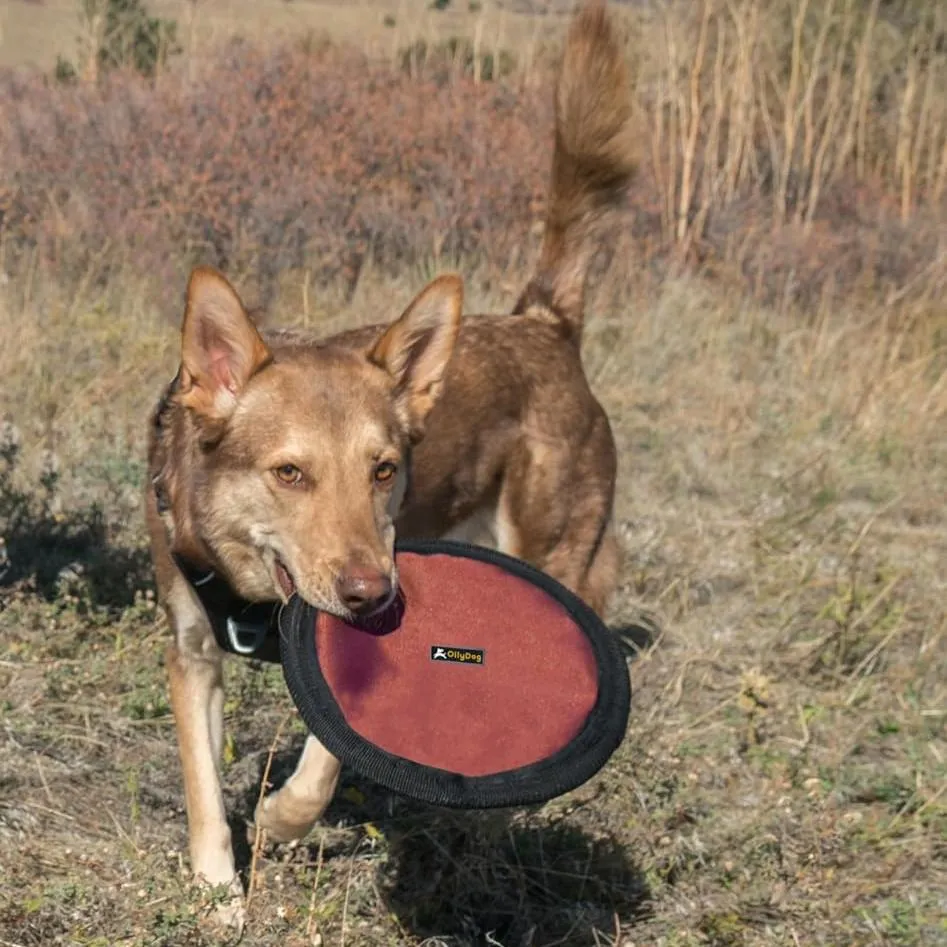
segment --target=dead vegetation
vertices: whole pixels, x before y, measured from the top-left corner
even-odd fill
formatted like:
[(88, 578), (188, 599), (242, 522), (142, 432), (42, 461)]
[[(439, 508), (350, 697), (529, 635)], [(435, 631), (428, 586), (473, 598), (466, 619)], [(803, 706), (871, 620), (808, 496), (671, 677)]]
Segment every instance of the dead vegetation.
[[(502, 48), (448, 38), (438, 45), (421, 39), (397, 52), (393, 63), (371, 61), (357, 49), (309, 39), (270, 48), (235, 39), (212, 54), (153, 80), (113, 69), (95, 82), (62, 84), (33, 73), (9, 72), (0, 79), (0, 227), (8, 260), (35, 253), (56, 266), (82, 270), (104, 259), (128, 258), (141, 270), (180, 280), (184, 266), (196, 259), (214, 262), (252, 282), (268, 302), (285, 274), (353, 288), (365, 266), (398, 267), (431, 256), (480, 262), (499, 272), (522, 267), (521, 230), (541, 220), (550, 127), (550, 51), (533, 51), (505, 81), (488, 81), (468, 60), (503, 61)], [(698, 4), (674, 2), (625, 10), (639, 91), (643, 173), (632, 193), (630, 241), (639, 260), (662, 272), (684, 265), (775, 305), (833, 303), (855, 295), (874, 299), (935, 298), (944, 288), (947, 260), (942, 224), (947, 208), (947, 107), (938, 92), (947, 82), (947, 25), (941, 5), (923, 0), (811, 3), (806, 0), (703, 0)]]
[[(534, 812), (444, 814), (391, 797), (347, 773), (323, 827), (297, 848), (262, 854), (255, 864), (248, 944), (578, 945), (920, 944), (944, 939), (947, 742), (945, 738), (947, 313), (943, 299), (943, 201), (936, 152), (944, 147), (942, 15), (934, 4), (744, 2), (646, 8), (639, 88), (646, 167), (587, 328), (585, 364), (613, 420), (622, 455), (617, 513), (628, 558), (614, 622), (650, 622), (657, 639), (632, 662), (633, 709), (627, 742), (589, 785)], [(200, 921), (207, 906), (188, 886), (180, 782), (160, 660), (164, 620), (155, 612), (139, 514), (144, 418), (173, 367), (182, 274), (193, 257), (225, 264), (284, 321), (332, 329), (392, 314), (435, 269), (463, 265), (472, 311), (511, 305), (536, 240), (550, 115), (540, 83), (408, 76), (344, 50), (288, 48), (267, 54), (247, 45), (226, 50), (195, 77), (163, 75), (155, 85), (116, 75), (91, 88), (7, 76), (0, 106), (2, 212), (0, 421), (0, 579), (0, 943), (18, 945), (202, 945), (214, 942)], [(272, 747), (271, 780), (281, 781), (303, 736), (295, 719), (273, 740), (290, 704), (277, 670), (230, 669), (225, 783), (236, 828), (250, 815)]]

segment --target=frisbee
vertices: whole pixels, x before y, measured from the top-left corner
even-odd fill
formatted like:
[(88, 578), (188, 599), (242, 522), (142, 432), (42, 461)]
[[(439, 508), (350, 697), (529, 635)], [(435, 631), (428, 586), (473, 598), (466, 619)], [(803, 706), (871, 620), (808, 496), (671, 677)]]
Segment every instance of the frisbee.
[(289, 692), (307, 727), (333, 755), (356, 772), (393, 791), (424, 802), (452, 808), (481, 809), (542, 803), (582, 785), (602, 768), (623, 740), (631, 707), (628, 668), (614, 635), (585, 603), (550, 576), (513, 557), (467, 543), (440, 540), (397, 544), (398, 594), (388, 609), (370, 619), (350, 623), (316, 609), (295, 595), (279, 616), (280, 658)]

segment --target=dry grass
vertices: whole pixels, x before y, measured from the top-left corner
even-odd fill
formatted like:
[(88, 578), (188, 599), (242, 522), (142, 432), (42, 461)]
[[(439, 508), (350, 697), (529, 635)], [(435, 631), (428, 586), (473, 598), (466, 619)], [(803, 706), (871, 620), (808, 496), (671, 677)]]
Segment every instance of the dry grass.
[(663, 239), (678, 258), (700, 262), (712, 271), (735, 270), (774, 300), (795, 300), (811, 306), (840, 289), (842, 299), (856, 289), (899, 297), (903, 292), (942, 293), (947, 269), (942, 230), (947, 190), (947, 107), (937, 91), (947, 82), (947, 25), (942, 4), (934, 2), (887, 3), (838, 0), (817, 4), (804, 0), (702, 0), (699, 4), (669, 0), (633, 26), (638, 45), (650, 51), (643, 59), (641, 89), (648, 124), (651, 164)]
[[(854, 151), (819, 149), (833, 73), (809, 95), (812, 57), (797, 60), (795, 129), (753, 100), (776, 177), (741, 179), (734, 199), (699, 218), (709, 181), (702, 155), (716, 133), (724, 183), (728, 166), (718, 108), (738, 123), (737, 82), (715, 100), (706, 77), (741, 73), (713, 44), (723, 8), (694, 5), (693, 31), (680, 33), (683, 84), (663, 101), (646, 73), (640, 91), (649, 130), (664, 122), (652, 166), (632, 201), (640, 213), (593, 301), (584, 350), (589, 374), (612, 419), (622, 456), (617, 514), (628, 557), (614, 620), (653, 622), (657, 640), (631, 663), (633, 711), (624, 747), (588, 786), (534, 811), (445, 814), (395, 798), (347, 772), (322, 827), (297, 848), (258, 853), (246, 943), (266, 945), (593, 945), (918, 944), (944, 941), (947, 838), (947, 599), (943, 564), (947, 559), (947, 314), (929, 228), (925, 151), (903, 143), (932, 140), (934, 105), (920, 126), (928, 58), (915, 60), (911, 109), (894, 93), (891, 110), (855, 108)], [(145, 420), (157, 391), (174, 370), (182, 248), (127, 252), (105, 240), (94, 214), (51, 255), (36, 235), (53, 217), (5, 231), (0, 268), (0, 371), (0, 421), (15, 424), (22, 448), (14, 452), (9, 426), (0, 430), (0, 882), (0, 946), (195, 947), (215, 942), (201, 921), (209, 904), (189, 887), (180, 778), (160, 659), (166, 628), (154, 605), (139, 509)], [(482, 214), (521, 246), (518, 263), (475, 252), (452, 261), (436, 253), (420, 215), (399, 256), (364, 262), (355, 281), (329, 269), (332, 247), (302, 252), (301, 265), (282, 267), (264, 247), (257, 257), (274, 270), (270, 319), (330, 330), (391, 315), (435, 272), (456, 262), (466, 273), (470, 311), (509, 307), (538, 245), (529, 201), (504, 215), (496, 183), (511, 165), (541, 168), (549, 132), (529, 90), (503, 91), (494, 112), (459, 80), (440, 91), (459, 111), (518, 128), (524, 154), (500, 152), (481, 208), (478, 190), (454, 191), (444, 214)], [(297, 721), (278, 733), (290, 703), (278, 671), (234, 664), (229, 673), (225, 785), (238, 839), (273, 751), (271, 779), (282, 780), (304, 735)], [(766, 294), (718, 262), (701, 268), (698, 250), (728, 219), (765, 263), (803, 245), (838, 290)], [(820, 254), (819, 233), (859, 248), (883, 236), (901, 244), (905, 271), (888, 289), (844, 278), (845, 255)], [(77, 102), (106, 117), (109, 93), (160, 118), (163, 105), (131, 83), (112, 91), (71, 90), (44, 100), (68, 115)], [(823, 178), (809, 235), (805, 236), (809, 189), (783, 185), (789, 152), (824, 168), (845, 154), (840, 179)], [(836, 213), (862, 154), (892, 156), (878, 176), (867, 157), (854, 217)], [(433, 174), (448, 175), (460, 154), (427, 145)], [(858, 82), (858, 31), (852, 23), (846, 81)], [(894, 220), (867, 212), (877, 194), (894, 195)], [(907, 223), (901, 222), (906, 168), (916, 153), (923, 173), (910, 173)], [(345, 76), (356, 118), (364, 73)], [(70, 153), (70, 173), (110, 173)], [(804, 34), (819, 42), (819, 10), (811, 4)], [(681, 203), (698, 211), (678, 238)], [(821, 43), (830, 63), (840, 48), (830, 32)], [(259, 271), (247, 265), (241, 285), (258, 286)], [(430, 88), (411, 78), (397, 96)], [(37, 153), (55, 155), (55, 135)], [(695, 57), (703, 20), (706, 50)]]
[[(389, 57), (418, 38), (437, 41), (452, 35), (478, 36), (484, 50), (501, 45), (540, 52), (544, 44), (561, 31), (563, 17), (572, 7), (562, 0), (540, 3), (526, 1), (511, 5), (452, 0), (445, 10), (437, 10), (429, 0), (363, 0), (355, 5), (332, 0), (288, 2), (284, 0), (152, 0), (147, 5), (156, 15), (177, 20), (185, 58), (199, 68), (201, 58), (235, 34), (274, 44), (307, 35), (351, 43), (375, 57)], [(82, 50), (87, 32), (75, 0), (10, 0), (0, 11), (0, 67), (36, 66), (51, 71), (59, 54), (70, 59)]]
[[(893, 330), (884, 313), (824, 312), (809, 326), (682, 278), (650, 290), (615, 279), (600, 293), (588, 334), (587, 364), (612, 417), (624, 458), (617, 514), (629, 557), (616, 619), (650, 616), (662, 629), (656, 644), (632, 664), (634, 710), (626, 744), (590, 785), (535, 812), (439, 814), (392, 797), (349, 775), (324, 824), (305, 845), (258, 859), (249, 938), (262, 944), (338, 944), (553, 944), (917, 943), (942, 936), (946, 768), (944, 730), (947, 524), (943, 510), (947, 352), (930, 316)], [(0, 940), (14, 944), (205, 945), (200, 900), (188, 890), (180, 782), (160, 662), (163, 621), (153, 610), (137, 506), (144, 415), (154, 392), (173, 369), (173, 331), (162, 325), (154, 298), (128, 281), (74, 295), (38, 273), (27, 306), (25, 276), (3, 288), (2, 323), (22, 344), (4, 352), (3, 414), (23, 431), (25, 487), (51, 445), (62, 459), (56, 502), (7, 539), (12, 568), (2, 593), (0, 679), (3, 695)], [(227, 709), (227, 793), (235, 824), (250, 816), (274, 732), (290, 705), (277, 671), (233, 667)], [(368, 277), (354, 302), (308, 320), (331, 328), (357, 321), (413, 291), (421, 272), (396, 282)], [(56, 519), (81, 532), (93, 499), (104, 506), (108, 534), (62, 551), (31, 542)], [(274, 779), (284, 777), (302, 733), (296, 723), (277, 746)], [(511, 295), (490, 297), (472, 273), (474, 304), (509, 305)], [(288, 321), (305, 321), (286, 303), (277, 307)]]

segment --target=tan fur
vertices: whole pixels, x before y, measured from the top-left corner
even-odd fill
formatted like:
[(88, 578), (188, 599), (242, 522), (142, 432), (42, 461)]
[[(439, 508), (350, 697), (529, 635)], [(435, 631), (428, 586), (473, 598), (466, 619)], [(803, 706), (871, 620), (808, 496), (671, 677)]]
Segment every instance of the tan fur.
[[(616, 579), (620, 557), (610, 526), (617, 457), (607, 416), (589, 389), (579, 355), (587, 268), (603, 226), (617, 209), (634, 166), (629, 138), (630, 92), (624, 61), (601, 2), (592, 1), (578, 13), (569, 32), (556, 96), (557, 127), (546, 234), (538, 267), (511, 315), (461, 318), (462, 284), (457, 276), (440, 277), (422, 291), (394, 324), (355, 330), (324, 341), (284, 330), (258, 333), (232, 286), (213, 269), (196, 269), (188, 285), (179, 376), (159, 406), (150, 447), (147, 516), (159, 592), (175, 634), (166, 659), (183, 769), (193, 870), (208, 882), (237, 886), (216, 763), (222, 745), (223, 659), (201, 607), (171, 557), (172, 550), (199, 567), (214, 569), (245, 599), (265, 601), (284, 599), (294, 591), (320, 609), (348, 618), (354, 608), (374, 608), (398, 582), (392, 551), (396, 533), (402, 537), (463, 536), (519, 556), (553, 575), (603, 614)], [(313, 738), (292, 778), (256, 812), (257, 822), (279, 841), (307, 833), (332, 797), (340, 764)], [(227, 905), (227, 921), (242, 924), (239, 898)], [(156, 489), (169, 504), (159, 513)]]

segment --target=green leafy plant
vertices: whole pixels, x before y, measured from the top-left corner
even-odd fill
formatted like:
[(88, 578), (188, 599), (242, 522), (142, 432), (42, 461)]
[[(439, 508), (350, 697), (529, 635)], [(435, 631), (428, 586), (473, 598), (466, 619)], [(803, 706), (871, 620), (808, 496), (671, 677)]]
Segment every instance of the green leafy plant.
[(91, 78), (112, 70), (130, 68), (141, 75), (150, 78), (155, 76), (166, 64), (169, 58), (182, 50), (177, 40), (177, 21), (151, 15), (142, 0), (80, 0), (80, 66), (60, 56), (53, 73), (58, 81), (73, 82), (82, 74)]
[[(177, 23), (173, 20), (151, 16), (141, 0), (106, 0), (104, 31), (97, 55), (100, 68), (109, 69), (131, 66), (142, 75), (153, 76), (167, 61), (171, 54), (181, 51), (177, 41)], [(102, 0), (82, 0), (85, 6), (101, 5)]]

